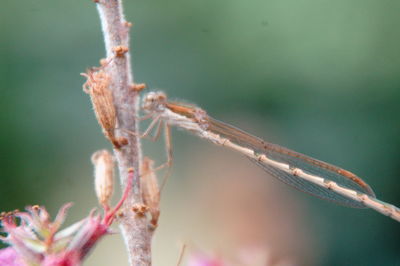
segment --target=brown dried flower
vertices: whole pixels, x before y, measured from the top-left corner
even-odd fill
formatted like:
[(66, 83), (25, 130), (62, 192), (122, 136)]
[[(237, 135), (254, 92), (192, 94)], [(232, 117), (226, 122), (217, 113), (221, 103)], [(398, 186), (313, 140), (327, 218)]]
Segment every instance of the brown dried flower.
[(113, 157), (109, 151), (105, 150), (101, 150), (94, 153), (91, 158), (93, 165), (94, 163), (95, 177), (95, 189), (98, 200), (100, 204), (106, 208), (108, 208), (114, 189), (114, 162)]
[(143, 158), (142, 171), (141, 183), (142, 189), (142, 198), (144, 203), (149, 207), (149, 211), (151, 215), (151, 221), (150, 221), (153, 226), (157, 226), (158, 220), (160, 213), (160, 191), (155, 173), (153, 169), (154, 161), (147, 157)]
[(86, 93), (90, 95), (94, 111), (97, 119), (103, 130), (103, 132), (107, 139), (109, 139), (116, 149), (122, 146), (127, 144), (127, 138), (119, 138), (115, 137), (116, 119), (116, 110), (113, 101), (113, 96), (111, 90), (109, 89), (110, 81), (110, 77), (101, 68), (96, 71), (90, 70), (86, 73), (80, 74), (88, 79), (83, 85), (83, 89)]

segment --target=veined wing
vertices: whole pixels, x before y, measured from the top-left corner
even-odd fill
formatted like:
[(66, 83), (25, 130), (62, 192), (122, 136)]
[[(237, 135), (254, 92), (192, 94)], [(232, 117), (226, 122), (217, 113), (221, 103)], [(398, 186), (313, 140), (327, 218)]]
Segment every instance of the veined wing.
[[(350, 172), (341, 168), (318, 160), (275, 144), (266, 142), (259, 138), (251, 135), (239, 129), (232, 126), (208, 117), (207, 120), (209, 126), (208, 130), (230, 140), (232, 142), (243, 147), (249, 148), (257, 154), (263, 154), (270, 159), (287, 164), (291, 167), (298, 168), (307, 173), (313, 175), (335, 182), (339, 185), (355, 191), (360, 192), (375, 198), (374, 193), (368, 184), (364, 182), (361, 178)], [(249, 157), (249, 159), (261, 167), (267, 172), (285, 183), (294, 187), (297, 189), (315, 196), (341, 204), (350, 207), (361, 208), (365, 207), (361, 203), (353, 200), (320, 186), (299, 177), (283, 171), (268, 164)]]

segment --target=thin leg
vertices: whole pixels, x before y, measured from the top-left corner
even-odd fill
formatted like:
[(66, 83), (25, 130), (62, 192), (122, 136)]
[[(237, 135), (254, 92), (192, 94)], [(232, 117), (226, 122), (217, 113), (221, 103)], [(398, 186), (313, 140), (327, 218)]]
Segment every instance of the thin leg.
[(183, 259), (187, 245), (186, 243), (183, 243), (179, 256), (177, 264), (177, 266), (180, 266), (183, 260)]
[(161, 116), (156, 116), (158, 117), (155, 117), (148, 127), (142, 135), (141, 138), (146, 137), (148, 136), (151, 131), (160, 121)]
[(149, 137), (148, 139), (153, 142), (155, 142), (159, 139), (160, 135), (161, 132), (164, 125), (164, 121), (161, 120), (157, 125), (156, 130), (155, 136), (153, 137)]
[[(148, 113), (148, 114), (141, 116), (137, 116), (137, 119), (140, 121), (144, 121), (148, 119), (153, 117), (155, 115), (152, 113)], [(121, 107), (121, 109), (126, 110), (127, 110), (127, 108)]]
[(173, 163), (172, 144), (171, 139), (170, 128), (168, 124), (166, 122), (165, 124), (165, 130), (164, 128), (165, 136), (165, 142), (167, 157), (167, 161), (161, 165), (154, 169), (154, 171), (157, 171), (165, 167), (167, 167), (167, 169), (163, 177), (162, 182), (160, 188), (160, 193), (161, 193), (168, 179), (171, 174), (171, 167)]
[[(161, 122), (160, 120), (161, 116), (156, 116), (158, 117), (155, 117), (143, 134), (138, 134), (132, 131), (125, 129), (120, 129), (122, 130), (137, 137), (142, 138), (148, 137), (148, 136), (151, 131), (157, 124)], [(157, 134), (159, 134), (158, 131)], [(159, 128), (159, 125), (158, 126)]]
[(153, 114), (151, 113), (148, 114), (138, 118), (139, 121), (144, 121), (148, 119), (153, 117)]

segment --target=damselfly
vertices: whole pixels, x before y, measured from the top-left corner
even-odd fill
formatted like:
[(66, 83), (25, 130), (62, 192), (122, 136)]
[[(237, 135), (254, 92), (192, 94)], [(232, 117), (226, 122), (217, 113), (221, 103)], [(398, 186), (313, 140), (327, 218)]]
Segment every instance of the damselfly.
[(362, 200), (358, 200), (357, 195), (364, 195), (375, 200), (375, 195), (369, 185), (356, 175), (339, 167), (323, 162), (286, 148), (270, 143), (232, 126), (216, 120), (207, 115), (206, 111), (194, 106), (190, 106), (175, 102), (169, 102), (165, 94), (161, 92), (151, 92), (144, 96), (142, 108), (153, 120), (144, 134), (148, 134), (156, 126), (159, 135), (161, 124), (166, 124), (167, 140), (169, 144), (169, 125), (174, 125), (189, 131), (200, 137), (208, 140), (218, 145), (226, 147), (242, 154), (273, 176), (287, 184), (312, 195), (351, 207), (361, 208), (366, 206)]

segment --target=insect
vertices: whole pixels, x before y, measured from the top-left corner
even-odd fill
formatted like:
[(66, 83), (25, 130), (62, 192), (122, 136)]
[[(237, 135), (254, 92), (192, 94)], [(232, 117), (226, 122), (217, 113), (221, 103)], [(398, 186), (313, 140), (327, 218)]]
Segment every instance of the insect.
[(150, 92), (144, 96), (142, 106), (148, 117), (153, 119), (149, 126), (143, 135), (147, 135), (156, 127), (156, 139), (161, 131), (161, 125), (165, 126), (168, 157), (167, 165), (171, 164), (172, 159), (169, 126), (177, 126), (213, 143), (233, 150), (242, 154), (271, 175), (303, 192), (350, 207), (362, 208), (366, 205), (361, 201), (350, 198), (334, 189), (336, 185), (345, 192), (360, 193), (375, 199), (375, 194), (368, 184), (359, 177), (352, 173), (339, 167), (324, 162), (269, 142), (263, 140), (237, 128), (212, 118), (202, 109), (194, 106), (190, 106), (177, 102), (169, 102), (166, 95), (162, 92)]

